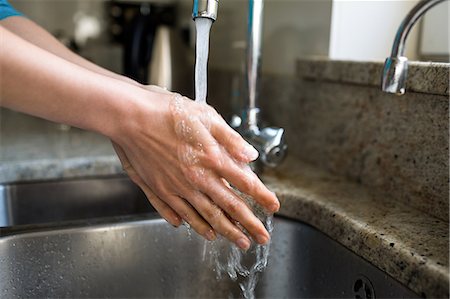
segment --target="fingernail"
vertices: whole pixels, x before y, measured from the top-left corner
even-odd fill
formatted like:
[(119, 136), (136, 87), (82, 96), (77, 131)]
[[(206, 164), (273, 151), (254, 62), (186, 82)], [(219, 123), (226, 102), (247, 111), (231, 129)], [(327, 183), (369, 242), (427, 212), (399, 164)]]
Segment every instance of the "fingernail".
[(241, 238), (236, 241), (236, 245), (240, 248), (244, 250), (248, 250), (250, 246), (250, 242), (249, 240), (244, 238)]
[(270, 205), (270, 211), (273, 212), (273, 213), (278, 211), (280, 207), (281, 206), (277, 203)]
[(268, 242), (269, 238), (267, 236), (260, 234), (259, 236), (258, 234), (256, 238), (258, 243), (261, 244), (266, 244)]
[(256, 160), (258, 158), (259, 154), (259, 153), (252, 145), (248, 144), (247, 144), (244, 150), (244, 155), (249, 159), (252, 161)]
[(181, 225), (182, 221), (180, 217), (178, 216), (174, 216), (174, 220), (176, 221), (168, 221), (173, 227), (177, 228)]
[(205, 234), (205, 238), (210, 241), (211, 241), (215, 240), (216, 236), (214, 232), (212, 230), (208, 230)]

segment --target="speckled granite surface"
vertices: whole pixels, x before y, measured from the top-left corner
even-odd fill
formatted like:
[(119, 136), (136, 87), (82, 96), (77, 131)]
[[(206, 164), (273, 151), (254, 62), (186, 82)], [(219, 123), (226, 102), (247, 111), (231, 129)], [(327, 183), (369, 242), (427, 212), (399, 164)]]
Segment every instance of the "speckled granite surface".
[(362, 256), (419, 294), (428, 298), (449, 298), (449, 226), (447, 222), (431, 217), (392, 198), (318, 169), (302, 162), (290, 158), (277, 171), (264, 174), (265, 183), (279, 196), (282, 204), (280, 214), (304, 221), (316, 227), (348, 248)]
[[(365, 62), (343, 61), (318, 60), (300, 60), (297, 65), (297, 73), (303, 78), (308, 79), (361, 85), (380, 86), (383, 67), (383, 62)], [(414, 92), (441, 95), (449, 95), (449, 76), (450, 64), (446, 63), (424, 62), (410, 61), (408, 68), (408, 75), (406, 84), (407, 92)]]
[[(265, 76), (262, 83), (261, 104), (264, 119), (273, 125), (285, 127), (290, 150), (300, 159), (364, 185), (377, 188), (388, 196), (393, 197), (443, 220), (449, 220), (449, 134), (449, 100), (448, 95), (428, 94), (409, 91), (401, 97), (381, 92), (379, 85), (348, 83), (359, 79), (357, 75), (343, 74), (352, 70), (355, 65), (361, 70), (361, 63), (330, 62), (329, 71), (330, 75), (315, 75), (310, 62), (298, 64), (306, 68), (296, 77)], [(332, 74), (347, 78), (342, 82), (330, 80)], [(428, 72), (439, 72), (430, 67), (423, 66), (424, 69), (431, 68)], [(319, 61), (317, 65), (320, 70), (325, 62)], [(422, 77), (423, 82), (429, 82), (430, 78)], [(377, 77), (366, 73), (366, 78)], [(343, 67), (339, 75), (338, 66)], [(363, 83), (367, 79), (360, 79)]]
[(100, 135), (73, 128), (68, 129), (54, 123), (7, 110), (0, 110), (0, 183), (35, 180), (53, 179), (113, 174), (121, 172), (122, 168), (108, 139)]

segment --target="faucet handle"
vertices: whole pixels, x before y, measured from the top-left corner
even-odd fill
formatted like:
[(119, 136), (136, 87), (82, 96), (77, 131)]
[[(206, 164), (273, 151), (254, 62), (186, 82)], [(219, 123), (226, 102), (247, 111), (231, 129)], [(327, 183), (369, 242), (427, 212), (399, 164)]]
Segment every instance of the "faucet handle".
[(283, 128), (273, 127), (266, 127), (262, 129), (255, 125), (249, 126), (245, 118), (247, 114), (242, 118), (234, 114), (229, 125), (241, 134), (243, 138), (257, 149), (260, 155), (259, 159), (264, 165), (272, 168), (277, 166), (282, 162), (286, 155), (287, 151), (287, 146), (284, 135), (285, 132)]
[(382, 84), (382, 90), (385, 92), (401, 95), (405, 93), (406, 80), (407, 76), (408, 66), (408, 58), (401, 56), (397, 57), (388, 57), (385, 62), (383, 71)]
[(261, 146), (260, 151), (261, 157), (261, 161), (267, 166), (271, 167), (275, 167), (280, 164), (283, 160), (286, 154), (287, 148), (287, 144), (285, 143), (284, 132), (284, 128), (270, 127), (266, 127), (260, 131), (260, 138), (265, 141)]

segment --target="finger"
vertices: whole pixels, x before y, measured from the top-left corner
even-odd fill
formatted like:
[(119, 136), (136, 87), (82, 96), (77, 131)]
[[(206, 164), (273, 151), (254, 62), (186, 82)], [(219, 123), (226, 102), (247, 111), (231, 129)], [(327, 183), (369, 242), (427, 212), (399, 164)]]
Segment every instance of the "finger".
[(229, 159), (227, 163), (222, 163), (218, 171), (221, 176), (239, 190), (244, 193), (250, 196), (258, 203), (265, 208), (268, 212), (273, 213), (277, 212), (280, 208), (280, 204), (275, 194), (268, 189), (261, 181), (256, 174), (252, 171), (248, 165), (242, 164), (240, 165)]
[(132, 167), (129, 161), (124, 152), (120, 146), (113, 142), (112, 143), (114, 148), (124, 169), (127, 173), (130, 178), (144, 193), (149, 201), (159, 214), (168, 222), (172, 225), (176, 227), (180, 226), (182, 222), (181, 217), (171, 208), (164, 202), (153, 193), (150, 189), (144, 182)]
[[(140, 184), (135, 182), (142, 190), (145, 194), (147, 198), (160, 215), (168, 222), (175, 227), (177, 227), (181, 225), (182, 224), (182, 220), (180, 216), (169, 206), (154, 194), (145, 184), (143, 185)], [(142, 179), (141, 182), (143, 183)]]
[(223, 146), (230, 155), (235, 159), (244, 163), (248, 163), (257, 159), (259, 155), (259, 153), (255, 148), (242, 138), (242, 136), (229, 126), (219, 114), (211, 124), (211, 129), (210, 129), (212, 136), (216, 139), (219, 144)]
[(208, 197), (200, 192), (196, 192), (190, 196), (191, 199), (191, 203), (194, 207), (211, 226), (218, 233), (237, 245), (239, 247), (244, 250), (248, 250), (251, 244), (251, 243), (247, 236), (233, 223), (230, 220), (217, 205), (212, 202)]
[[(204, 152), (201, 158), (203, 165), (207, 168), (212, 169), (219, 174), (219, 176), (235, 186), (240, 191), (252, 197), (258, 203), (262, 206), (269, 212), (273, 213), (278, 211), (280, 205), (278, 200), (274, 193), (267, 189), (267, 188), (250, 168), (247, 164), (234, 161), (223, 149), (216, 145), (212, 145), (204, 148)], [(197, 181), (201, 183), (198, 179)]]
[(263, 224), (254, 214), (243, 200), (231, 189), (224, 185), (219, 177), (210, 174), (206, 178), (203, 192), (209, 196), (214, 202), (218, 206), (232, 218), (240, 223), (249, 233), (256, 242), (260, 244), (264, 244), (268, 242), (270, 236)]
[(165, 202), (176, 211), (182, 218), (185, 221), (199, 234), (208, 240), (212, 241), (216, 237), (212, 228), (197, 212), (192, 206), (183, 199), (178, 196), (170, 195), (165, 197)]

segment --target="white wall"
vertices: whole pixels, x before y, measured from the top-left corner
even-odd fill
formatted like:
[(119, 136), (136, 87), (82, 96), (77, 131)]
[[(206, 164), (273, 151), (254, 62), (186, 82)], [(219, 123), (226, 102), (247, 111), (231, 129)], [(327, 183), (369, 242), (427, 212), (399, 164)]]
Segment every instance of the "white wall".
[(438, 56), (436, 57), (448, 56), (450, 51), (449, 46), (450, 37), (449, 36), (449, 25), (450, 5), (448, 1), (434, 6), (424, 17), (421, 35), (420, 50), (420, 54), (429, 57)]
[[(393, 40), (398, 27), (403, 19), (411, 8), (419, 1), (417, 0), (357, 0), (353, 1), (345, 0), (333, 0), (331, 28), (330, 48), (329, 53), (331, 59), (354, 60), (383, 60), (390, 54)], [(410, 59), (417, 59), (417, 47), (419, 26), (415, 26), (408, 37), (405, 55)]]

